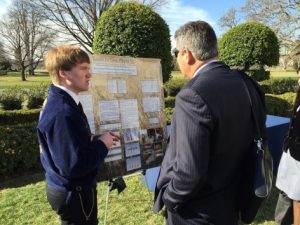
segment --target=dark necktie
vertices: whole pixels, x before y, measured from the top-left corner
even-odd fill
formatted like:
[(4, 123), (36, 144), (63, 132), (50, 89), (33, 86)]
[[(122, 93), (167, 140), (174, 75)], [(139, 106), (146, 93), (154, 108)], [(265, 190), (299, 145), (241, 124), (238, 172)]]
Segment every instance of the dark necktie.
[(78, 106), (81, 112), (84, 112), (83, 109), (81, 102), (79, 102)]
[(79, 110), (80, 110), (84, 117), (86, 123), (86, 127), (89, 131), (91, 133), (87, 118), (83, 110), (83, 108), (81, 102), (79, 102), (78, 105)]

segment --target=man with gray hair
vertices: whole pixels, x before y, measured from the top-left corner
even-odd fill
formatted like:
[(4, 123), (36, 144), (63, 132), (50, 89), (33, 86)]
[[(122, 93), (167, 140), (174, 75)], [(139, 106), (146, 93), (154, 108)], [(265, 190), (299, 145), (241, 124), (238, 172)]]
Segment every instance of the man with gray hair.
[[(239, 204), (238, 199), (243, 167), (251, 150), (254, 133), (254, 128), (251, 113), (251, 108), (245, 85), (241, 74), (232, 70), (226, 65), (218, 60), (217, 39), (214, 31), (210, 25), (202, 20), (186, 23), (175, 32), (176, 46), (174, 52), (180, 69), (183, 75), (191, 80), (177, 93), (171, 128), (171, 133), (166, 153), (162, 163), (160, 173), (157, 181), (155, 195), (154, 212), (158, 212), (165, 206), (167, 224), (234, 225), (238, 224)], [(252, 104), (260, 124), (265, 127), (265, 115), (263, 95), (256, 83), (245, 77), (252, 100)]]

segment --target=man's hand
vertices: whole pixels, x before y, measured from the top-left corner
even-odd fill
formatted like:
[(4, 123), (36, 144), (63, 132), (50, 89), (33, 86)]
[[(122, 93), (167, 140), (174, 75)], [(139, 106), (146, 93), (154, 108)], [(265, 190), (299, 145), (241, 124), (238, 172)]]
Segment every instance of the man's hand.
[(114, 143), (114, 142), (118, 141), (120, 139), (119, 136), (118, 136), (115, 134), (111, 132), (107, 132), (103, 134), (102, 134), (99, 139), (105, 144), (108, 149), (112, 147)]

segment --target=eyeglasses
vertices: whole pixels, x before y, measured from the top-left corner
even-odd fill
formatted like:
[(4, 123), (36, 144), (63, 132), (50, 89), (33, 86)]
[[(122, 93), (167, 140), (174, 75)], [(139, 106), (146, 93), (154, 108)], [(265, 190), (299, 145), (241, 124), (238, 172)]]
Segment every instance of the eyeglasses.
[(177, 58), (179, 51), (177, 48), (174, 48), (173, 51), (174, 56)]

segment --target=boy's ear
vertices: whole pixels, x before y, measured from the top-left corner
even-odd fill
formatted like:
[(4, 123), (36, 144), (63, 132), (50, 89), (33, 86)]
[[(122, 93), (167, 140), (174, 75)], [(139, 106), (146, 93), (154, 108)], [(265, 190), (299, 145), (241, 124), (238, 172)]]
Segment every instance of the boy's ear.
[(66, 75), (67, 71), (63, 70), (59, 70), (59, 77), (62, 78), (66, 78), (66, 77), (67, 73)]

